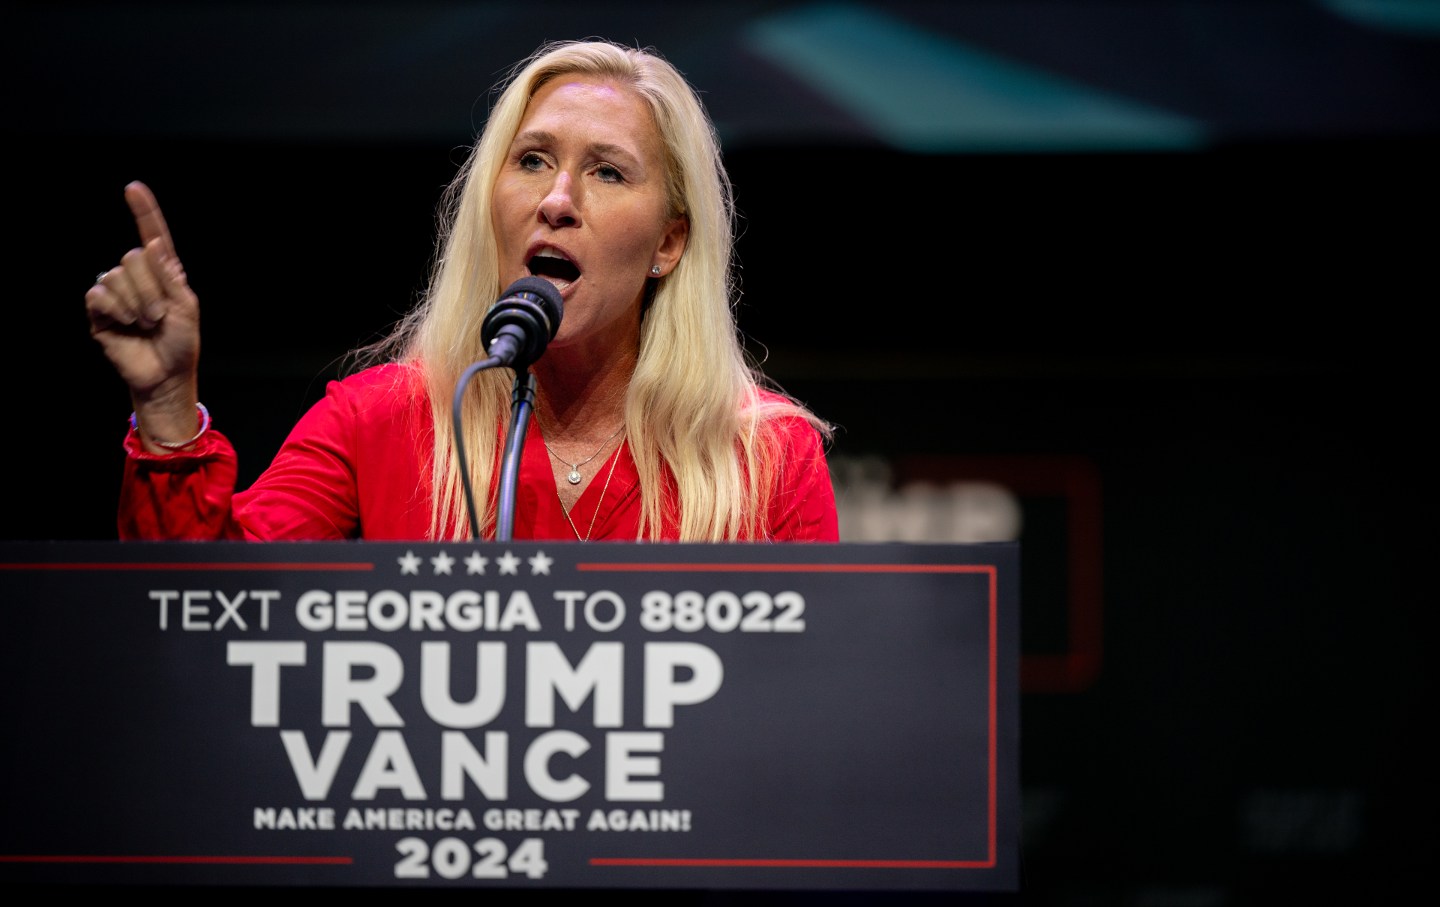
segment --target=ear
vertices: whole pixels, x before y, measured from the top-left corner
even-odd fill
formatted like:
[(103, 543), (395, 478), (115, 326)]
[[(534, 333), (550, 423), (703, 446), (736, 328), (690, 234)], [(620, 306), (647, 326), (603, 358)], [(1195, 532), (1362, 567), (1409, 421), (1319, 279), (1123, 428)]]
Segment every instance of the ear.
[(687, 216), (681, 215), (670, 222), (662, 236), (652, 260), (652, 267), (660, 267), (660, 273), (653, 276), (660, 277), (668, 275), (675, 267), (683, 255), (688, 242), (689, 224)]

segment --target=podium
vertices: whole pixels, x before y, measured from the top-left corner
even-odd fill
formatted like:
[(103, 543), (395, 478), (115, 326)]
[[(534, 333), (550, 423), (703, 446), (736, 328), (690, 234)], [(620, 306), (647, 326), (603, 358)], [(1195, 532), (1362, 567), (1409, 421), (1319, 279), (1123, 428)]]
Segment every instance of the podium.
[(1018, 547), (1012, 544), (960, 545), (419, 544), (357, 543), (12, 543), (0, 545), (0, 666), (7, 731), (0, 755), (0, 881), (31, 884), (627, 889), (1010, 891), (1019, 884)]

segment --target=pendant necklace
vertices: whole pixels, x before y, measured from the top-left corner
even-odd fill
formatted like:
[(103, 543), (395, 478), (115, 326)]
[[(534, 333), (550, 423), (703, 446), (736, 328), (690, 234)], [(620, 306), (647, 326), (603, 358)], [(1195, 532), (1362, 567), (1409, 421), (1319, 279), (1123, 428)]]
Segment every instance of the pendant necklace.
[(625, 426), (623, 422), (620, 427), (591, 455), (573, 464), (560, 457), (547, 443), (542, 440), (547, 452), (559, 462), (570, 467), (566, 477), (567, 482), (573, 486), (579, 485), (583, 477), (579, 470), (580, 467), (589, 463), (604, 450), (623, 432)]
[(570, 514), (564, 507), (563, 499), (561, 499), (562, 512), (572, 529), (578, 541), (585, 542), (589, 541), (610, 483), (624, 445), (622, 443), (612, 455), (610, 468), (600, 496), (585, 535), (581, 536)]

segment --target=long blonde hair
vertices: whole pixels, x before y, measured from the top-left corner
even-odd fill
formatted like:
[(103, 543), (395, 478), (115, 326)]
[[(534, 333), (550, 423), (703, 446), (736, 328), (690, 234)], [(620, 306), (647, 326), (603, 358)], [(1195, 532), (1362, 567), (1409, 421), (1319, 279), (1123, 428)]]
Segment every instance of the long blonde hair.
[[(434, 417), (432, 535), (436, 538), (463, 537), (469, 529), (450, 411), (456, 381), (469, 365), (487, 357), (480, 338), (484, 313), (501, 291), (497, 248), (491, 224), (492, 190), (533, 95), (555, 76), (577, 74), (607, 78), (629, 87), (650, 105), (665, 150), (670, 215), (689, 218), (688, 244), (676, 268), (657, 282), (642, 320), (638, 358), (624, 404), (626, 435), (641, 480), (641, 538), (659, 538), (666, 523), (678, 525), (680, 540), (707, 541), (766, 538), (766, 505), (781, 451), (779, 434), (769, 429), (775, 419), (800, 416), (828, 435), (828, 427), (790, 399), (760, 393), (764, 378), (746, 362), (732, 314), (734, 206), (715, 131), (696, 94), (677, 70), (657, 54), (597, 40), (547, 44), (512, 70), (474, 149), (447, 191), (442, 212), (439, 249), (426, 298), (377, 350), (422, 370)], [(500, 440), (496, 432), (508, 415), (512, 377), (507, 370), (489, 369), (476, 376), (464, 402), (465, 448), (477, 510), (485, 527), (493, 531), (494, 509), (491, 488), (497, 474)]]

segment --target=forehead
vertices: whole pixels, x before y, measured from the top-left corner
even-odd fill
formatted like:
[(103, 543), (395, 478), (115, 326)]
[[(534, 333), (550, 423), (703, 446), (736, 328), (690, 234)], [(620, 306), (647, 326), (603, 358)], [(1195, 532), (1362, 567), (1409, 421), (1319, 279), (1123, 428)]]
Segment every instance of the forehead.
[(531, 130), (542, 130), (564, 136), (572, 134), (587, 141), (602, 140), (608, 144), (623, 144), (648, 152), (658, 150), (661, 142), (650, 106), (634, 89), (614, 80), (570, 73), (556, 76), (535, 92), (528, 104), (520, 126), (521, 133)]

